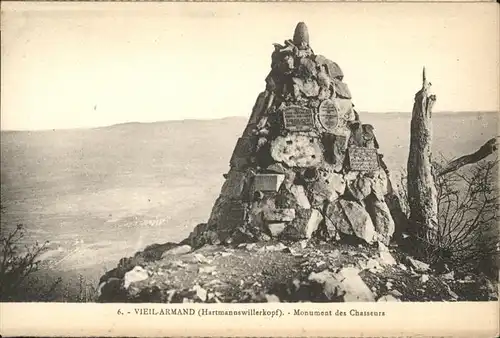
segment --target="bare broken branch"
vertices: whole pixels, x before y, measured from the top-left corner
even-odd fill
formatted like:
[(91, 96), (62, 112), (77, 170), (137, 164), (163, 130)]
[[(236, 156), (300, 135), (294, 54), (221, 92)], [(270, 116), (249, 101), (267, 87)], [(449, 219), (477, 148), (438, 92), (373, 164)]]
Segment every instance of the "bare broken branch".
[(464, 166), (469, 164), (476, 163), (490, 155), (497, 150), (498, 146), (498, 142), (497, 138), (493, 138), (489, 140), (475, 152), (471, 154), (465, 155), (454, 160), (449, 163), (444, 167), (438, 171), (437, 176), (441, 176), (451, 172), (455, 171)]

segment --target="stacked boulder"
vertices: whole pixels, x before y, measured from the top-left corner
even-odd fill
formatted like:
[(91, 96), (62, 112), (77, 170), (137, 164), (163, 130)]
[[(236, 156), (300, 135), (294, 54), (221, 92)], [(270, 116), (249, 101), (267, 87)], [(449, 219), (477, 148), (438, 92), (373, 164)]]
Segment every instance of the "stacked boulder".
[(337, 241), (348, 238), (355, 239), (369, 244), (378, 241), (388, 244), (395, 230), (395, 224), (385, 200), (391, 189), (387, 168), (383, 162), (372, 125), (362, 123), (354, 107), (348, 86), (343, 80), (344, 75), (340, 67), (334, 62), (321, 55), (316, 55), (310, 47), (308, 29), (302, 21), (296, 27), (293, 39), (274, 45), (270, 72), (266, 79), (266, 90), (259, 94), (246, 128), (236, 144), (220, 195), (215, 202), (208, 222), (197, 226), (186, 241), (192, 246), (199, 247), (205, 244), (223, 244), (262, 241), (274, 239), (294, 241), (316, 237), (326, 241)]

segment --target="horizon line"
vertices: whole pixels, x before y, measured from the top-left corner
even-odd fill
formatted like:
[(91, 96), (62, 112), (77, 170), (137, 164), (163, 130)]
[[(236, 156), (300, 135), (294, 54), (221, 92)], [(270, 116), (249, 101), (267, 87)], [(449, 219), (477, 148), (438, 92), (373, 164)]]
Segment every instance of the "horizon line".
[[(231, 116), (212, 118), (194, 118), (174, 119), (168, 120), (146, 121), (135, 121), (119, 122), (107, 125), (103, 125), (83, 127), (46, 128), (40, 129), (2, 129), (0, 125), (0, 132), (33, 132), (56, 131), (88, 130), (104, 128), (110, 128), (116, 126), (120, 126), (128, 124), (143, 124), (166, 123), (172, 122), (193, 121), (213, 121), (229, 119), (243, 119), (248, 118), (251, 116), (235, 115)], [(480, 113), (485, 114), (500, 113), (500, 111), (489, 110), (483, 111), (450, 111), (441, 110), (432, 113), (435, 114), (467, 114)], [(379, 112), (359, 111), (359, 114), (411, 114), (411, 111), (393, 112)]]

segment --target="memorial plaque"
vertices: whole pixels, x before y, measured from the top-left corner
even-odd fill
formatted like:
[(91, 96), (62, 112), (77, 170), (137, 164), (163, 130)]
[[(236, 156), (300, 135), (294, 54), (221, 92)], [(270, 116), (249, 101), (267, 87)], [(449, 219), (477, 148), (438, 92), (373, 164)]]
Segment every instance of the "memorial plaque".
[(312, 111), (310, 109), (299, 106), (290, 106), (283, 109), (283, 118), (284, 128), (291, 131), (308, 131), (314, 128), (314, 120)]
[(372, 148), (355, 147), (351, 147), (349, 150), (349, 162), (351, 170), (364, 171), (374, 171), (379, 169), (379, 160), (377, 150)]
[(337, 135), (348, 135), (347, 121), (353, 120), (354, 116), (352, 108), (352, 102), (349, 100), (336, 98), (334, 99), (323, 100), (318, 108), (318, 122), (323, 129), (328, 132)]
[(275, 192), (278, 191), (285, 178), (285, 174), (257, 174), (254, 178), (253, 187), (253, 191), (271, 191)]
[(322, 101), (318, 109), (318, 119), (321, 125), (326, 131), (331, 132), (335, 131), (338, 125), (339, 121), (339, 109), (338, 105), (333, 101), (328, 99), (323, 101)]

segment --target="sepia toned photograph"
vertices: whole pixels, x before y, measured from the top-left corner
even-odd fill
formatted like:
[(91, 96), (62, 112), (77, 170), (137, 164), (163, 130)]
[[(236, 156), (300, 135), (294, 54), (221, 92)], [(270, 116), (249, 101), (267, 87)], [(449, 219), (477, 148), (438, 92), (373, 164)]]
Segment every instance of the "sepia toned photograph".
[[(498, 302), (500, 255), (498, 219), (499, 16), (496, 4), (443, 4), (249, 3), (79, 4), (39, 4), (15, 2), (2, 4), (1, 53), (1, 201), (0, 294), (2, 303), (142, 303), (138, 315), (190, 315), (191, 308), (150, 307), (146, 304), (212, 304), (203, 311), (224, 315), (226, 310), (217, 303), (297, 303), (290, 316), (335, 316), (299, 305), (303, 303), (369, 303)], [(385, 312), (353, 307), (347, 315), (357, 317), (383, 317)]]

